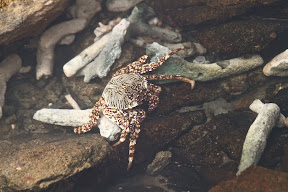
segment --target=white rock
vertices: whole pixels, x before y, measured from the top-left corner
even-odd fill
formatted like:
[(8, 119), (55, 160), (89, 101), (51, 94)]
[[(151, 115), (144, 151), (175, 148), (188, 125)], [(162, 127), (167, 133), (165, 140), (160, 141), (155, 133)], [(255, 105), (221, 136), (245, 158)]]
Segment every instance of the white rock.
[(249, 129), (244, 142), (240, 164), (238, 168), (237, 176), (239, 175), (246, 169), (252, 165), (256, 165), (261, 157), (266, 145), (267, 138), (269, 135), (272, 129), (276, 124), (280, 116), (280, 109), (276, 104), (272, 103), (263, 104), (260, 100), (255, 100), (250, 106), (254, 111), (256, 107), (258, 112), (259, 112), (257, 117)]
[(263, 73), (267, 76), (288, 76), (288, 49), (286, 50), (272, 59), (269, 63), (267, 63), (263, 69)]

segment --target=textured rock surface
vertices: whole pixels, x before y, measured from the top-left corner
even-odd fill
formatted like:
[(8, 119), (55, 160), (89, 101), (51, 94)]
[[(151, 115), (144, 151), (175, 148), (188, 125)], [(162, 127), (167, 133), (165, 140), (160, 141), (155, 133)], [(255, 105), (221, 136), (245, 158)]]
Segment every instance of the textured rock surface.
[(209, 190), (209, 192), (244, 192), (242, 191), (249, 192), (259, 192), (257, 191), (266, 192), (277, 191), (281, 192), (288, 191), (288, 174), (284, 172), (282, 172), (276, 171), (261, 167), (254, 166), (249, 168), (245, 171), (238, 177), (228, 181), (223, 182)]
[(36, 1), (28, 0), (24, 1), (20, 0), (13, 0), (8, 5), (1, 9), (0, 20), (0, 45), (7, 45), (7, 44), (22, 38), (26, 37), (39, 35), (53, 20), (63, 13), (63, 10), (67, 7), (70, 0), (40, 0)]
[(159, 14), (160, 18), (172, 25), (180, 27), (186, 27), (203, 23), (209, 23), (222, 22), (226, 20), (236, 16), (241, 15), (253, 8), (265, 5), (266, 6), (273, 3), (281, 1), (279, 0), (270, 0), (262, 1), (258, 0), (254, 1), (248, 0), (244, 0), (240, 2), (237, 0), (216, 0), (212, 1), (206, 0), (199, 0), (187, 1), (183, 0), (179, 1), (167, 0), (157, 0), (153, 3), (155, 8)]
[(42, 189), (47, 187), (51, 184), (74, 175), (82, 170), (87, 169), (93, 166), (99, 166), (104, 157), (109, 153), (109, 144), (97, 134), (91, 134), (82, 136), (71, 134), (55, 134), (53, 135), (39, 135), (33, 138), (18, 138), (6, 140), (2, 140), (0, 143), (0, 159), (1, 163), (0, 168), (0, 173), (1, 177), (0, 184), (0, 190), (6, 191), (13, 190), (29, 190), (38, 188)]

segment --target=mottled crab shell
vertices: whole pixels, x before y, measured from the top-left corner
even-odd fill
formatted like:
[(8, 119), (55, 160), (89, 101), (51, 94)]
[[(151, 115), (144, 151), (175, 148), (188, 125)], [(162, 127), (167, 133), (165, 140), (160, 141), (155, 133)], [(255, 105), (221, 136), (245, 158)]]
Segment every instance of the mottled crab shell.
[(147, 90), (147, 81), (144, 77), (139, 74), (123, 74), (116, 76), (111, 79), (106, 86), (103, 92), (103, 96), (107, 105), (114, 108), (119, 109), (130, 109), (137, 106), (138, 105), (142, 102), (144, 94)]

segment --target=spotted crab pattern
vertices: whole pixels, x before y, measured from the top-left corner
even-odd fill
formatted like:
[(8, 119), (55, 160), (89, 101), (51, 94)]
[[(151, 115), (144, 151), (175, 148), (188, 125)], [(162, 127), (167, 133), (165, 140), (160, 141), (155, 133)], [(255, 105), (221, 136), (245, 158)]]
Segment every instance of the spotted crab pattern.
[(143, 109), (134, 107), (141, 105), (144, 101), (148, 101), (148, 112), (152, 111), (159, 105), (159, 95), (162, 88), (147, 81), (150, 80), (162, 80), (175, 79), (192, 84), (191, 85), (192, 90), (195, 85), (195, 81), (187, 77), (176, 75), (155, 74), (141, 75), (142, 74), (152, 71), (164, 63), (172, 55), (183, 49), (183, 47), (175, 50), (163, 57), (156, 63), (145, 63), (150, 55), (145, 55), (141, 57), (136, 61), (117, 71), (116, 72), (106, 86), (103, 92), (102, 96), (93, 108), (90, 117), (89, 123), (74, 129), (74, 132), (78, 134), (90, 131), (94, 125), (96, 125), (100, 117), (100, 112), (112, 121), (116, 123), (122, 130), (119, 141), (114, 144), (114, 147), (125, 141), (130, 132), (129, 155), (127, 171), (131, 168), (134, 156), (136, 142), (140, 132), (140, 124), (146, 118), (146, 113)]

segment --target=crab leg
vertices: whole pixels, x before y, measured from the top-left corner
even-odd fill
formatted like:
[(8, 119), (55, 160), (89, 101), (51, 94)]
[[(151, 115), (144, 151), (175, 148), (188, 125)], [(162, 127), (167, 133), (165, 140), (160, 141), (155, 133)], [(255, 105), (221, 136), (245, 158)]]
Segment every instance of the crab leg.
[(134, 127), (135, 128), (131, 129), (130, 134), (129, 153), (128, 163), (127, 170), (128, 170), (131, 168), (132, 164), (134, 158), (135, 148), (136, 143), (139, 136), (140, 130), (140, 123), (144, 120), (146, 116), (146, 112), (142, 109), (137, 109), (139, 110), (134, 110), (133, 113), (134, 116), (131, 121), (131, 125), (134, 125)]
[(149, 56), (150, 55), (145, 55), (141, 57), (140, 58), (138, 61), (134, 62), (119, 70), (113, 75), (113, 77), (122, 74), (126, 74), (130, 73), (137, 74), (142, 74), (153, 70), (157, 68), (161, 65), (170, 57), (181, 50), (185, 49), (183, 48), (185, 47), (181, 47), (177, 49), (168, 54), (163, 57), (156, 63), (150, 63), (144, 64)]
[(102, 106), (105, 102), (103, 97), (101, 97), (99, 101), (95, 104), (92, 110), (92, 114), (91, 112), (89, 123), (77, 128), (74, 128), (74, 132), (78, 134), (84, 133), (90, 131), (95, 124), (96, 124), (98, 119), (99, 119), (100, 115), (99, 112), (100, 114), (100, 106)]
[(141, 66), (145, 63), (149, 56), (150, 55), (145, 55), (141, 56), (138, 60), (139, 61), (136, 61), (130, 64), (123, 68), (122, 68), (115, 72), (115, 74), (111, 77), (119, 76), (117, 75), (123, 74), (134, 73), (134, 71), (138, 69), (138, 71), (140, 67), (141, 69)]
[(178, 75), (174, 75), (158, 74), (151, 74), (149, 75), (143, 75), (146, 79), (147, 80), (164, 80), (175, 79), (185, 82), (189, 83), (191, 85), (191, 89), (193, 89), (195, 86), (195, 82), (194, 80), (187, 77), (182, 76)]

